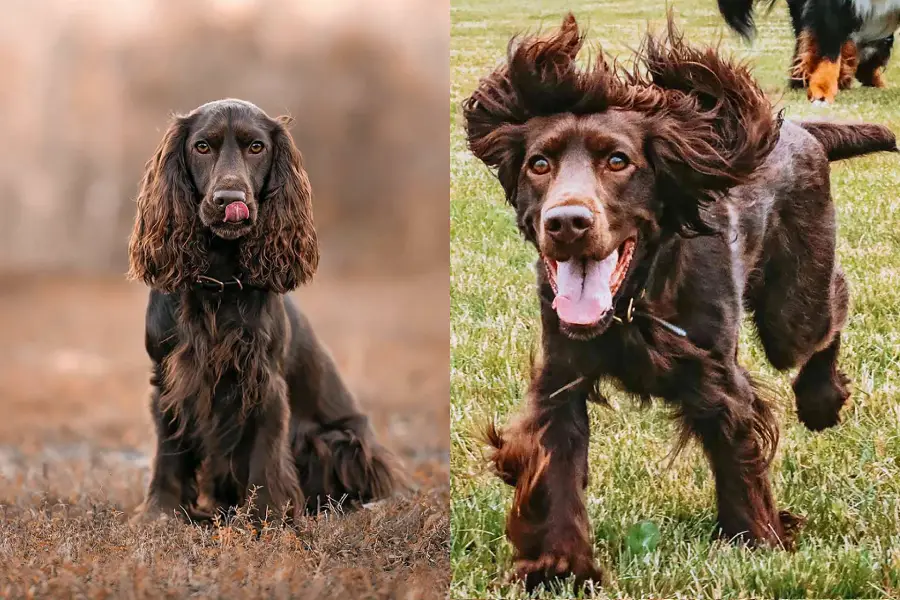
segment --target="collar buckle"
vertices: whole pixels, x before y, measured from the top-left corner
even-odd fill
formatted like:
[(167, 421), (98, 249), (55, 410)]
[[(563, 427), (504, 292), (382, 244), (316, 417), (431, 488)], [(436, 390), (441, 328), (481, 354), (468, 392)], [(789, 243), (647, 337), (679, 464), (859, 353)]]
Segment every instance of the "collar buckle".
[(199, 275), (195, 283), (196, 286), (205, 289), (210, 290), (216, 293), (225, 293), (227, 286), (237, 286), (239, 291), (244, 291), (244, 283), (236, 276), (232, 276), (232, 279), (227, 281), (221, 281), (212, 277), (201, 275)]

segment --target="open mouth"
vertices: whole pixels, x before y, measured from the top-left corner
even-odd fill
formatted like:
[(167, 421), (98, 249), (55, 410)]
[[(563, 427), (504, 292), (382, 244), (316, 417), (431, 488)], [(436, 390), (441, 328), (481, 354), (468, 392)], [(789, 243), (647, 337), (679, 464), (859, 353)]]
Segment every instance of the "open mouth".
[(620, 246), (604, 259), (572, 258), (566, 261), (556, 261), (545, 258), (551, 283), (556, 294), (553, 306), (562, 322), (582, 328), (588, 328), (599, 324), (613, 313), (616, 296), (627, 276), (634, 252), (636, 239), (632, 237), (624, 241)]

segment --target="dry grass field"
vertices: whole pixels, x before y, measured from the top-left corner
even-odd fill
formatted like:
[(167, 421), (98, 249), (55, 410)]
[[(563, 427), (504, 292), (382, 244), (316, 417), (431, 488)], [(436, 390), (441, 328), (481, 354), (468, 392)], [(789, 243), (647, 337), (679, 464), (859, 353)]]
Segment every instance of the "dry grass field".
[(351, 598), (444, 598), (449, 582), (449, 491), (447, 277), (445, 270), (392, 281), (322, 277), (296, 295), (372, 418), (379, 434), (404, 460), (416, 488), (413, 494), (349, 514), (311, 518), (294, 531), (271, 529), (255, 540), (241, 517), (208, 529), (171, 522), (132, 527), (127, 520), (142, 498), (153, 448), (153, 432), (147, 405), (149, 364), (143, 349), (143, 315), (147, 290), (116, 278), (68, 279), (62, 276), (0, 279), (0, 486), (0, 598), (148, 598), (152, 597), (253, 598), (342, 597)]

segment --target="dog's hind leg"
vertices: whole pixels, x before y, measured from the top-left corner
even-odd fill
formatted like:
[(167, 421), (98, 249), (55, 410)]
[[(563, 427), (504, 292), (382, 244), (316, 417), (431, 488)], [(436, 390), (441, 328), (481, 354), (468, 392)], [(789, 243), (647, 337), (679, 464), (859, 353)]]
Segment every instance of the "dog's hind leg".
[(810, 429), (818, 430), (834, 425), (839, 421), (839, 412), (849, 395), (846, 378), (837, 368), (840, 333), (848, 316), (848, 293), (844, 277), (835, 260), (835, 215), (830, 195), (826, 157), (798, 154), (795, 163), (815, 172), (799, 174), (796, 180), (804, 182), (802, 188), (789, 190), (778, 209), (776, 229), (768, 232), (759, 276), (746, 294), (762, 344), (770, 363), (779, 371), (802, 367), (794, 384), (799, 419)]
[(350, 507), (389, 497), (406, 486), (398, 460), (379, 443), (368, 418), (344, 383), (328, 353), (312, 337), (310, 349), (304, 356), (303, 370), (298, 372), (289, 380), (292, 402), (291, 448), (301, 487), (306, 495), (306, 509), (314, 512), (334, 504)]
[(346, 508), (390, 496), (400, 485), (397, 466), (391, 454), (376, 441), (366, 416), (359, 413), (322, 424), (315, 421), (295, 422), (293, 436), (292, 451), (301, 486), (307, 498), (306, 509), (311, 512), (318, 512), (335, 504)]
[(718, 373), (712, 372), (702, 376), (695, 386), (687, 386), (687, 391), (678, 399), (686, 431), (700, 439), (715, 476), (719, 530), (724, 537), (754, 545), (764, 544), (792, 548), (794, 534), (802, 519), (776, 509), (769, 479), (769, 468), (778, 440), (777, 422), (742, 368), (734, 366)]
[(864, 86), (880, 88), (886, 87), (887, 83), (884, 75), (894, 42), (894, 34), (886, 38), (861, 45), (860, 50), (861, 57), (859, 66), (856, 72), (856, 77)]
[(387, 498), (404, 487), (405, 483), (399, 463), (388, 450), (379, 443), (367, 417), (343, 381), (332, 358), (317, 338), (308, 320), (290, 302), (286, 302), (292, 333), (292, 347), (287, 368), (287, 378), (291, 411), (291, 428), (290, 435), (292, 454), (308, 510), (315, 511), (346, 500), (351, 505)]

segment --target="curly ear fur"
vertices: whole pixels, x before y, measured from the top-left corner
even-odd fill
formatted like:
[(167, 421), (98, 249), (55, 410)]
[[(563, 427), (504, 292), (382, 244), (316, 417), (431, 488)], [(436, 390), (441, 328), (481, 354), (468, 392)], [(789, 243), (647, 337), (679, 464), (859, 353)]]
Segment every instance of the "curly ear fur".
[(129, 279), (144, 281), (147, 285), (165, 292), (172, 292), (186, 282), (194, 280), (207, 269), (205, 246), (201, 241), (202, 227), (194, 200), (195, 193), (185, 162), (184, 148), (191, 122), (191, 117), (176, 116), (157, 148), (153, 156), (146, 164), (137, 200), (137, 215), (129, 243)]
[[(475, 91), (463, 104), (468, 142), (471, 152), (488, 166), (497, 169), (497, 176), (505, 192), (508, 201), (515, 207), (518, 178), (524, 159), (524, 123), (533, 116), (558, 112), (553, 108), (558, 101), (557, 96), (575, 96), (579, 93), (572, 85), (571, 77), (574, 67), (574, 61), (584, 42), (573, 15), (569, 13), (565, 18), (558, 33), (546, 39), (512, 37), (508, 46), (508, 65), (502, 66), (483, 80)], [(546, 94), (546, 88), (554, 88), (554, 95)]]
[[(147, 162), (137, 201), (137, 215), (129, 245), (130, 268), (129, 277), (165, 292), (171, 292), (194, 281), (208, 270), (205, 237), (195, 199), (197, 194), (187, 168), (184, 149), (193, 117), (178, 116), (173, 121), (151, 159)], [(274, 120), (272, 165), (260, 203), (257, 223), (252, 232), (241, 244), (241, 266), (251, 283), (282, 294), (308, 281), (318, 266), (318, 248), (311, 207), (311, 188), (298, 151), (286, 127), (291, 122), (287, 117)]]
[(694, 48), (685, 43), (683, 34), (676, 29), (670, 12), (667, 35), (663, 40), (647, 36), (642, 54), (651, 84), (664, 92), (653, 123), (649, 153), (657, 172), (659, 189), (669, 190), (664, 202), (668, 224), (676, 230), (708, 233), (712, 230), (703, 219), (703, 207), (731, 187), (745, 183), (776, 146), (781, 126), (781, 116), (773, 117), (771, 105), (755, 81), (746, 65), (733, 63), (721, 57), (715, 48)]
[(617, 109), (646, 113), (648, 156), (658, 175), (659, 191), (665, 190), (663, 224), (681, 233), (710, 231), (702, 216), (704, 206), (729, 188), (745, 182), (774, 148), (781, 125), (746, 66), (719, 56), (715, 48), (699, 49), (686, 45), (669, 12), (667, 34), (660, 40), (648, 34), (636, 57), (634, 69), (629, 71), (607, 62), (601, 53), (588, 68), (579, 68), (574, 59), (585, 41), (572, 14), (566, 16), (559, 31), (545, 38), (528, 37), (511, 41), (506, 63), (484, 79), (463, 105), (469, 147), (474, 155), (496, 170), (509, 202), (515, 205), (518, 179), (524, 157), (525, 123), (533, 117), (564, 113), (587, 114)]
[(292, 119), (282, 116), (276, 120), (272, 134), (274, 155), (268, 180), (260, 205), (257, 224), (252, 233), (241, 245), (241, 264), (253, 285), (263, 286), (280, 293), (288, 292), (311, 279), (317, 269), (319, 257), (316, 231), (314, 226), (311, 199), (311, 187), (302, 163), (302, 157), (287, 129)]

